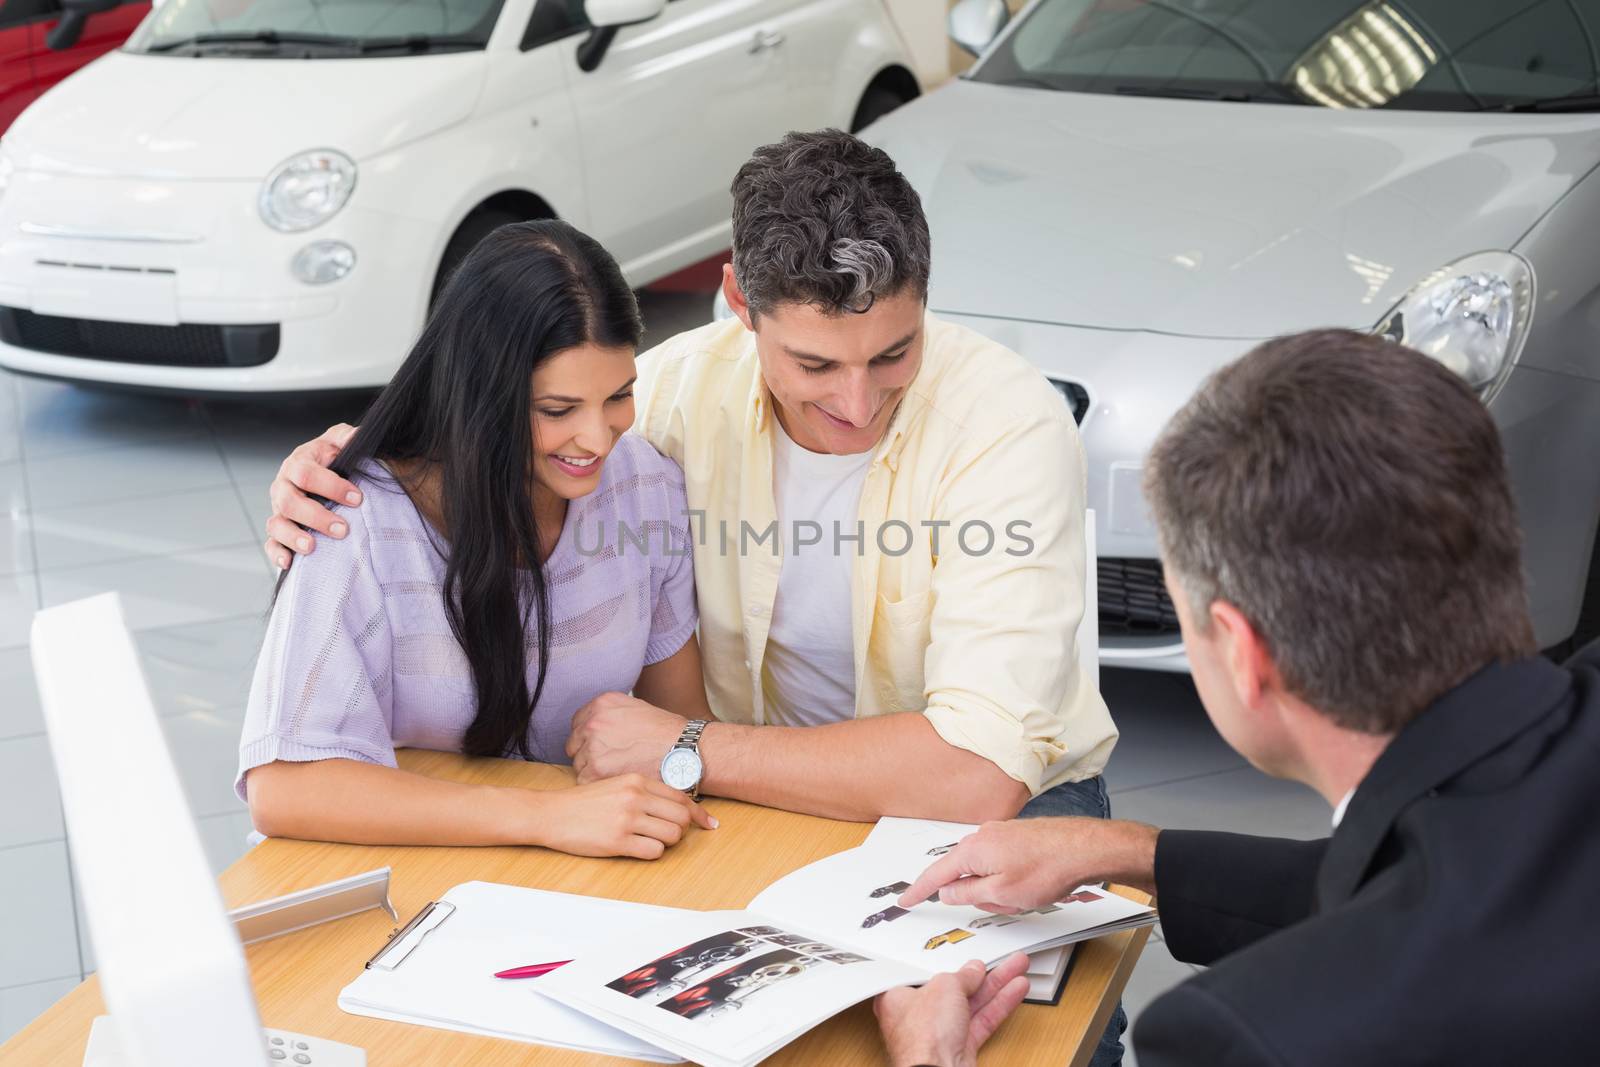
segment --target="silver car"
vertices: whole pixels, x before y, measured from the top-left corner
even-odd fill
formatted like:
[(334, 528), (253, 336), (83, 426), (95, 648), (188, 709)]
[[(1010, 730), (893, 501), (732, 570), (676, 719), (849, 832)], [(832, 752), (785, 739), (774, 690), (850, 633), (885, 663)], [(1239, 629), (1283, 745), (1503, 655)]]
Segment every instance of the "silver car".
[(1035, 0), (1009, 26), (1000, 0), (964, 0), (951, 12), (951, 36), (982, 57), (966, 76), (872, 125), (863, 136), (888, 150), (922, 195), (934, 237), (930, 307), (1025, 354), (1052, 379), (1077, 415), (1089, 460), (1089, 505), (1097, 511), (1101, 659), (1111, 665), (1187, 668), (1140, 488), (1141, 464), (1157, 432), (1208, 373), (1267, 337), (1324, 325), (1381, 331), (1435, 356), (1476, 388), (1503, 433), (1525, 533), (1525, 562), (1539, 642), (1548, 647), (1600, 632), (1600, 568), (1594, 565), (1600, 489), (1600, 179), (1600, 0), (1294, 0)]

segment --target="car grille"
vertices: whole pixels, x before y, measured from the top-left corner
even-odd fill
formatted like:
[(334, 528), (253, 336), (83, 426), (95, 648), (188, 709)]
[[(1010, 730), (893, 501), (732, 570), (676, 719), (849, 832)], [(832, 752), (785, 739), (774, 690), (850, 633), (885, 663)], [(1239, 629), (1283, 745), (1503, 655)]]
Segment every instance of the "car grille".
[(1138, 637), (1177, 636), (1180, 631), (1175, 608), (1164, 587), (1162, 564), (1156, 559), (1125, 559), (1101, 557), (1097, 560), (1099, 627), (1101, 636)]
[(1087, 390), (1078, 383), (1054, 379), (1050, 379), (1051, 383), (1063, 397), (1070, 409), (1076, 422), (1081, 425), (1090, 405), (1090, 398)]
[(0, 339), (11, 345), (33, 351), (112, 362), (181, 367), (246, 367), (264, 364), (277, 356), (281, 328), (276, 324), (244, 325), (181, 324), (174, 326), (127, 323), (37, 314), (25, 309), (0, 307)]

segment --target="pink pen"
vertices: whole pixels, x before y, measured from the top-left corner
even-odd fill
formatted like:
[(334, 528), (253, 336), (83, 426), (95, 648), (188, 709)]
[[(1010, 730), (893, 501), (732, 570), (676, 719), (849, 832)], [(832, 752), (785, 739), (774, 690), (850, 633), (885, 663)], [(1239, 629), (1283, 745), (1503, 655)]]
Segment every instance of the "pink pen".
[(569, 960), (551, 962), (517, 967), (494, 973), (495, 978), (508, 979), (537, 978), (573, 961)]

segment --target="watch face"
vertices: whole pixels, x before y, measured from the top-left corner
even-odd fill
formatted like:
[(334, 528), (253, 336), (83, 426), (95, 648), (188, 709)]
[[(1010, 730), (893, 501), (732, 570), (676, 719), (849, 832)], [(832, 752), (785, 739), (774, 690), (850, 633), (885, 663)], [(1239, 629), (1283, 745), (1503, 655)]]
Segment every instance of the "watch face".
[(664, 783), (676, 789), (685, 790), (691, 789), (699, 782), (702, 772), (702, 763), (699, 755), (690, 749), (674, 748), (663, 760), (661, 767), (661, 776)]

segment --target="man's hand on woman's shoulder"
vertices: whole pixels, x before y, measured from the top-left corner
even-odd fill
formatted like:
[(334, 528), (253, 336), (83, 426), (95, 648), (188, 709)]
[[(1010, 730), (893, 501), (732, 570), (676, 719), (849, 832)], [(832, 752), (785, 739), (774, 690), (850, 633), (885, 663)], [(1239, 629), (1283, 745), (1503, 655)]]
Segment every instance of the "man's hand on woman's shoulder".
[(269, 489), (272, 513), (267, 522), (265, 550), (270, 560), (280, 569), (288, 569), (295, 554), (308, 554), (314, 550), (314, 540), (308, 531), (313, 530), (337, 539), (345, 536), (349, 527), (333, 512), (312, 498), (311, 494), (333, 501), (356, 505), (361, 504), (362, 494), (356, 486), (328, 469), (355, 432), (356, 427), (341, 423), (330, 428), (314, 440), (300, 445), (284, 460)]

